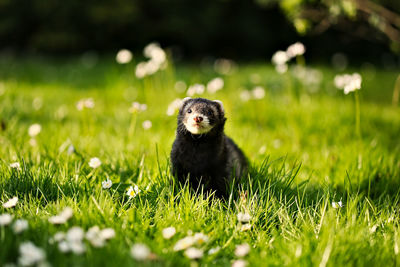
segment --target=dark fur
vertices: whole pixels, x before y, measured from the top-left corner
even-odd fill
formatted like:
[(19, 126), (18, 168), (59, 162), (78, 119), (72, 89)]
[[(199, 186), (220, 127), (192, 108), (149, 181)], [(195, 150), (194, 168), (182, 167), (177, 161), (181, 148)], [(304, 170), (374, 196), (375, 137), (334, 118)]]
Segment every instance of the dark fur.
[[(220, 197), (227, 196), (229, 182), (234, 177), (239, 178), (247, 171), (247, 161), (243, 153), (233, 141), (224, 134), (224, 126), (226, 119), (222, 108), (219, 103), (201, 98), (196, 98), (185, 101), (179, 111), (176, 138), (173, 144), (171, 155), (172, 171), (181, 183), (185, 183), (187, 178), (192, 187), (196, 189), (202, 184), (206, 190), (215, 191), (216, 195)], [(215, 126), (207, 133), (196, 135), (189, 132), (183, 123), (188, 109), (194, 106), (203, 114), (207, 114), (210, 119), (210, 124)], [(214, 111), (211, 116), (210, 110)]]

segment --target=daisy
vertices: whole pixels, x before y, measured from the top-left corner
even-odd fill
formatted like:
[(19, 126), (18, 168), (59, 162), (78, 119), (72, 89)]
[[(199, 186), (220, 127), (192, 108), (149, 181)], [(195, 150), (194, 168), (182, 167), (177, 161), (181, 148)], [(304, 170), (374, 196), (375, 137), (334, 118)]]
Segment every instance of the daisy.
[(85, 98), (87, 99), (82, 99), (77, 102), (76, 108), (80, 111), (86, 108), (89, 109), (90, 109), (94, 108), (95, 104), (92, 98)]
[(3, 213), (5, 214), (0, 214), (0, 226), (6, 226), (10, 224), (12, 220), (12, 215), (11, 215), (7, 213)]
[(175, 245), (173, 249), (175, 251), (185, 250), (186, 249), (192, 246), (195, 242), (194, 238), (192, 236), (188, 236), (184, 238), (179, 240)]
[(336, 75), (334, 79), (335, 86), (339, 89), (343, 89), (345, 94), (361, 89), (361, 85), (362, 79), (361, 75), (357, 73), (353, 73), (352, 75), (348, 74), (340, 75)]
[(116, 59), (117, 63), (121, 64), (125, 64), (129, 63), (132, 59), (133, 56), (131, 51), (130, 51), (126, 49), (121, 49), (123, 50), (119, 50), (116, 56)]
[(100, 235), (103, 239), (108, 240), (114, 238), (116, 234), (115, 235), (115, 230), (111, 228), (106, 228), (101, 230)]
[(242, 223), (246, 223), (250, 222), (251, 218), (251, 215), (247, 213), (245, 213), (239, 212), (237, 215), (237, 217), (238, 221)]
[(94, 157), (92, 158), (91, 158), (88, 164), (91, 168), (95, 169), (99, 167), (102, 163), (99, 158), (95, 157)]
[(152, 126), (152, 122), (150, 120), (146, 120), (142, 123), (142, 127), (146, 130), (150, 129)]
[(44, 250), (40, 248), (35, 246), (32, 242), (28, 241), (29, 242), (25, 242), (20, 245), (19, 250), (20, 256), (18, 260), (19, 265), (24, 266), (29, 266), (34, 265), (38, 263), (40, 263), (44, 261), (46, 256)]
[(141, 191), (136, 184), (133, 188), (133, 186), (130, 186), (127, 192), (127, 195), (131, 198), (133, 198), (137, 196)]
[(220, 251), (221, 248), (218, 246), (217, 247), (211, 248), (208, 252), (209, 255), (212, 255)]
[(235, 260), (232, 264), (232, 267), (243, 267), (247, 266), (248, 262), (247, 264), (247, 261), (240, 259), (239, 260)]
[(265, 97), (265, 89), (263, 87), (259, 86), (255, 87), (252, 91), (252, 94), (255, 99), (261, 99)]
[(10, 208), (15, 207), (18, 201), (18, 197), (14, 197), (10, 199), (7, 202), (3, 203), (3, 207), (6, 208)]
[(144, 244), (138, 243), (133, 245), (130, 251), (133, 258), (140, 261), (148, 258), (150, 254), (150, 249)]
[(207, 83), (207, 91), (212, 94), (213, 94), (220, 90), (224, 87), (224, 80), (222, 78), (218, 77), (213, 79)]
[(72, 216), (73, 215), (73, 211), (71, 208), (67, 207), (59, 214), (55, 216), (50, 217), (48, 220), (50, 223), (55, 224), (63, 224), (67, 222)]
[(252, 225), (247, 223), (248, 224), (243, 224), (240, 229), (242, 232), (248, 231), (251, 230)]
[(303, 55), (304, 54), (306, 50), (304, 45), (300, 42), (297, 42), (291, 45), (287, 48), (286, 53), (289, 58), (293, 58), (297, 56)]
[(41, 131), (41, 125), (39, 124), (33, 124), (29, 127), (28, 132), (29, 136), (34, 137), (38, 135)]
[(186, 249), (184, 253), (185, 256), (190, 259), (198, 259), (202, 257), (203, 257), (204, 252), (203, 251), (203, 250), (197, 248), (191, 247), (187, 249)]
[(94, 227), (90, 227), (85, 236), (88, 241), (95, 247), (100, 248), (98, 247), (103, 247), (105, 244), (105, 239), (101, 236), (101, 232), (99, 227), (97, 226), (92, 226)]
[(128, 111), (131, 113), (135, 113), (147, 110), (147, 104), (142, 104), (138, 102), (133, 102), (131, 105), (131, 106)]
[(112, 182), (108, 177), (105, 181), (102, 181), (102, 187), (103, 189), (107, 189), (111, 188), (111, 187), (113, 183)]
[(10, 167), (11, 168), (19, 170), (21, 170), (20, 163), (19, 162), (15, 162), (13, 163), (12, 163), (9, 165)]
[(175, 227), (166, 227), (168, 228), (164, 228), (162, 231), (162, 234), (165, 239), (169, 239), (173, 237), (175, 235), (176, 231)]
[(205, 243), (209, 240), (208, 236), (202, 233), (195, 233), (193, 237), (194, 238), (194, 242), (198, 244), (199, 245), (201, 245)]
[(336, 209), (339, 208), (343, 207), (342, 201), (338, 201), (340, 202), (332, 202), (332, 207)]
[(27, 221), (23, 219), (19, 219), (15, 221), (12, 227), (15, 234), (17, 234), (21, 233), (27, 229), (28, 229), (29, 225), (28, 226), (28, 221)]
[(286, 64), (286, 63), (289, 59), (289, 57), (285, 51), (277, 51), (272, 57), (272, 62), (276, 65), (282, 65)]
[(237, 245), (235, 251), (235, 255), (238, 257), (243, 257), (247, 255), (250, 251), (250, 247), (249, 244), (245, 243), (244, 243), (240, 245)]

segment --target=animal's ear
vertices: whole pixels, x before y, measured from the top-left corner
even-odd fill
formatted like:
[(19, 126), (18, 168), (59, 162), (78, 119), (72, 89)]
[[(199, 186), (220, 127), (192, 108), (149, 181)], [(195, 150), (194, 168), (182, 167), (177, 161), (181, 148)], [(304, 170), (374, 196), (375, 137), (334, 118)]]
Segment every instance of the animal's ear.
[(224, 113), (225, 112), (224, 107), (222, 101), (218, 100), (213, 100), (214, 102), (218, 104), (220, 108), (222, 113)]
[(180, 109), (184, 107), (184, 105), (188, 103), (189, 100), (191, 100), (191, 97), (186, 97), (183, 99), (182, 100), (179, 107)]
[(182, 103), (184, 103), (192, 98), (190, 97), (185, 97), (182, 101)]

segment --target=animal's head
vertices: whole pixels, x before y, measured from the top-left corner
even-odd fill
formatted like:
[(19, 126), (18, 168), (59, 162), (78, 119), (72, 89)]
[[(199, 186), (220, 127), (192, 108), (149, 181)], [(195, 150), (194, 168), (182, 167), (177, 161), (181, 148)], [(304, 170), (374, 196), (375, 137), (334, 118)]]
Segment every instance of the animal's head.
[(186, 130), (195, 135), (201, 134), (205, 134), (209, 132), (213, 129), (217, 127), (223, 127), (226, 120), (225, 116), (224, 109), (222, 102), (218, 100), (210, 100), (202, 98), (193, 98), (188, 97), (183, 99), (181, 109), (180, 107), (178, 118), (178, 124), (182, 123)]

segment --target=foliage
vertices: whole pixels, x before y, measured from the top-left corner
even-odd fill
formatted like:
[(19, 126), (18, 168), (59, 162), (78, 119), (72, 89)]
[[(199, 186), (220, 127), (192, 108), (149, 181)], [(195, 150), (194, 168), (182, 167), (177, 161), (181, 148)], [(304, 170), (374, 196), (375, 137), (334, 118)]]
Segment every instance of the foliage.
[[(134, 63), (119, 65), (109, 58), (102, 58), (91, 68), (76, 58), (66, 61), (25, 58), (18, 61), (0, 60), (0, 103), (2, 127), (0, 138), (0, 200), (2, 204), (15, 195), (20, 199), (15, 208), (7, 209), (0, 207), (0, 214), (7, 212), (29, 221), (29, 228), (17, 236), (9, 226), (0, 226), (0, 264), (15, 262), (19, 256), (18, 247), (23, 242), (29, 240), (46, 251), (47, 259), (53, 266), (136, 266), (138, 262), (129, 256), (132, 244), (145, 243), (154, 254), (144, 265), (187, 265), (192, 261), (172, 249), (178, 240), (188, 235), (188, 231), (202, 232), (210, 238), (203, 246), (205, 254), (198, 262), (202, 265), (230, 266), (235, 258), (236, 245), (250, 243), (250, 253), (243, 258), (252, 266), (281, 265), (338, 265), (363, 266), (385, 264), (400, 265), (399, 245), (400, 239), (399, 217), (400, 145), (398, 138), (400, 127), (399, 109), (390, 105), (392, 89), (397, 73), (380, 69), (359, 71), (364, 78), (361, 91), (361, 140), (354, 135), (354, 100), (333, 87), (334, 70), (326, 66), (316, 66), (324, 76), (317, 88), (312, 90), (292, 74), (293, 69), (281, 76), (269, 65), (238, 65), (225, 75), (216, 72), (211, 65), (201, 69), (188, 65), (178, 65), (139, 80), (134, 78)], [(206, 92), (204, 97), (223, 100), (228, 119), (226, 132), (243, 148), (253, 167), (243, 185), (234, 187), (232, 197), (227, 201), (216, 200), (203, 193), (194, 194), (187, 186), (180, 187), (170, 176), (168, 158), (176, 125), (176, 117), (166, 115), (168, 104), (178, 97), (183, 98), (186, 94), (173, 89), (177, 80), (190, 84), (206, 83), (217, 76), (224, 78), (224, 88), (212, 94)], [(95, 225), (114, 228), (117, 236), (101, 249), (88, 245), (84, 255), (64, 254), (50, 240), (57, 231), (65, 231), (73, 226), (79, 226), (86, 230)], [(51, 225), (48, 220), (68, 206), (73, 209), (73, 216), (65, 225)], [(243, 101), (239, 95), (257, 86), (265, 88), (265, 96)], [(243, 232), (237, 218), (238, 212), (249, 212), (251, 229)], [(79, 110), (75, 107), (79, 100), (92, 98), (95, 107)], [(130, 200), (125, 194), (128, 187), (136, 183), (142, 192)], [(128, 112), (133, 101), (147, 104), (147, 109), (136, 113)], [(162, 230), (173, 225), (177, 232), (171, 239), (163, 239)], [(41, 124), (41, 131), (34, 137), (28, 136), (28, 127), (35, 123)], [(103, 164), (93, 170), (88, 164), (92, 157), (98, 157)], [(107, 177), (113, 181), (112, 189), (102, 189), (102, 183)], [(152, 127), (146, 130), (141, 125), (146, 120), (152, 121)], [(21, 170), (10, 168), (10, 162), (20, 162)], [(206, 253), (217, 245), (221, 249), (211, 256)], [(332, 202), (343, 202), (343, 208), (333, 208)], [(71, 143), (76, 152), (68, 153)]]

